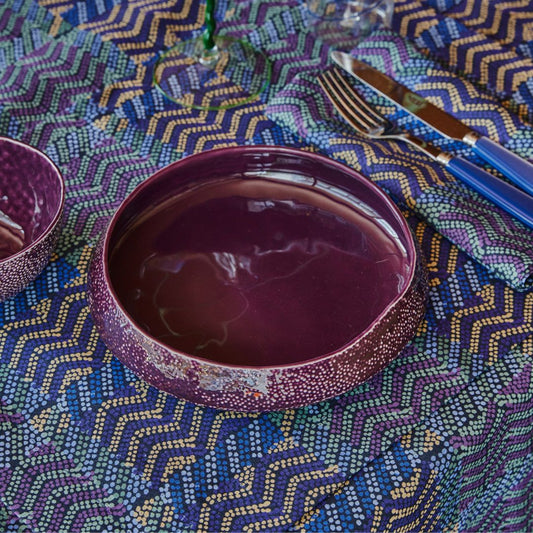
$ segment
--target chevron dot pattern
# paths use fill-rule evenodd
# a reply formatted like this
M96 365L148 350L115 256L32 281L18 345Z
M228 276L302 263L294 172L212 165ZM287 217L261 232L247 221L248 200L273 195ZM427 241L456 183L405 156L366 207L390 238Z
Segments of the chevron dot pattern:
M268 103L266 114L283 127L315 144L321 150L360 171L377 183L402 205L413 209L431 223L435 228L478 261L482 263L495 275L520 289L530 288L533 279L532 240L522 238L526 228L501 209L490 204L476 193L455 180L447 171L404 143L391 143L385 140L369 140L350 130L349 126L338 116L318 85L315 74L300 73ZM533 145L529 126L514 113L501 108L496 98L479 90L470 82L446 72L438 63L425 57L413 47L406 48L405 42L390 32L383 31L382 35L370 37L354 51L360 58L379 68L383 65L395 65L387 69L399 81L430 100L481 133L511 147L527 159L533 160ZM483 164L462 144L441 138L428 127L386 103L369 89L360 84L356 87L365 97L394 122L446 151L460 154L479 164Z
M59 167L67 184L64 223L60 239L47 267L24 291L0 305L0 530L57 533L122 533L280 531L323 532L378 531L530 531L533 527L531 512L533 420L533 241L530 230L453 179L447 172L407 146L359 137L337 116L320 91L316 77L328 64L329 47L309 31L302 0L219 0L216 9L219 31L246 39L266 52L274 63L270 88L255 101L231 111L202 111L177 107L152 86L155 59L178 40L202 34L205 3L170 0L1 0L0 9L0 133L29 143L47 153ZM204 408L169 395L145 383L111 354L99 335L88 307L87 275L95 243L113 213L132 190L160 168L191 154L214 148L245 144L277 144L325 154L364 173L396 202L412 230L427 265L429 284L427 311L414 339L387 368L350 392L315 405L271 413L241 413ZM370 35L351 51L480 131L533 161L533 54L530 1L496 0L489 10L484 0L395 0L393 28ZM445 139L362 86L357 89L394 122L442 148L481 163L464 145Z
M530 3L526 0L520 0L498 3L493 9L488 3L465 0L447 2L446 8L439 10L441 2L426 2L419 0L398 0L394 3L399 12L393 23L394 30L416 42L420 49L449 65L451 69L455 69L473 78L490 92L498 94L504 106L509 106L519 110L521 116L531 121L531 105L533 101L533 88L529 81L533 73L533 50L531 28L533 17Z

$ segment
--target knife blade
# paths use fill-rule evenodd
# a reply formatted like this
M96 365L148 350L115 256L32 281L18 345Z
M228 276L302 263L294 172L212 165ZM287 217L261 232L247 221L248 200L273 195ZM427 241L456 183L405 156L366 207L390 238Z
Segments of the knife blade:
M528 193L533 194L533 165L524 159L492 140L471 129L467 125L388 76L367 64L354 58L346 52L331 51L331 59L344 70L405 110L445 137L463 142L470 146L477 155L497 169L514 183Z

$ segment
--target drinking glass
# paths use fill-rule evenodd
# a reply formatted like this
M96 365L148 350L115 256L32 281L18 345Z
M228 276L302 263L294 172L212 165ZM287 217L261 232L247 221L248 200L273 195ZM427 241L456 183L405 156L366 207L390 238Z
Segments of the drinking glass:
M153 77L155 85L168 99L187 107L208 110L225 109L242 105L255 99L269 84L271 73L271 62L264 52L257 49L245 40L217 34L215 14L215 0L207 0L205 4L205 29L202 36L180 42L159 57L156 63Z
M320 39L336 49L348 49L354 46L359 41L377 29L391 26L394 0L306 0L307 14L307 21L309 26Z

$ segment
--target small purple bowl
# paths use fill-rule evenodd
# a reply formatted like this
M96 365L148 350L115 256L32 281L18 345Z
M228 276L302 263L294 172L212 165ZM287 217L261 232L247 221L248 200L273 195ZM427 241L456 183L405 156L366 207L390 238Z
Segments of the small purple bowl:
M64 206L65 186L60 172L53 162L43 153L36 149L19 141L0 137L0 302L14 296L38 276L47 264L60 232L60 222Z
M94 250L89 271L89 305L97 327L106 345L126 366L155 387L198 404L237 411L272 411L312 404L350 390L389 364L414 335L425 310L427 282L419 252L405 219L389 198L366 178L346 166L319 155L281 147L251 146L213 150L190 156L159 171L135 189L116 212Z

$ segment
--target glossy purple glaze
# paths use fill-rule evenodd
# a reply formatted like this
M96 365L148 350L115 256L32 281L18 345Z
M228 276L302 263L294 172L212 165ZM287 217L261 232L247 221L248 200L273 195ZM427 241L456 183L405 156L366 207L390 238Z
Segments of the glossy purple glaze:
M163 169L136 189L118 210L95 250L89 276L89 292L92 314L105 342L116 356L152 385L195 402L220 408L248 411L276 410L316 402L349 390L389 363L412 336L423 313L427 287L415 245L404 219L387 197L368 180L347 167L317 155L275 147L242 147L210 151L192 156Z
M163 205L147 208L140 221L129 229L110 254L109 273L117 296L133 319L155 338L181 351L223 363L258 366L287 364L326 354L340 348L365 329L404 288L399 271L404 281L406 252L374 219L363 211L311 186L288 184L246 176L207 184L175 196Z
M6 138L0 138L0 302L19 292L41 272L47 263L60 231L60 222L64 201L64 184L60 172L48 157L40 151L21 142Z

